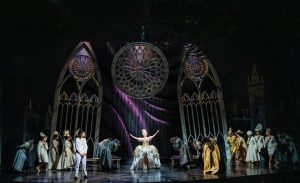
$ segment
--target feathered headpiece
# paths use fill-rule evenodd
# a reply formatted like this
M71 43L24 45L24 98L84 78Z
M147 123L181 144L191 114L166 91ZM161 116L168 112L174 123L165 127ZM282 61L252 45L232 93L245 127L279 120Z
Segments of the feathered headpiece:
M80 130L80 129L81 128L77 129L76 133L75 131L76 136L80 135L78 134Z
M262 130L262 124L260 123L259 122L256 126L255 131L258 132L256 131L261 132Z

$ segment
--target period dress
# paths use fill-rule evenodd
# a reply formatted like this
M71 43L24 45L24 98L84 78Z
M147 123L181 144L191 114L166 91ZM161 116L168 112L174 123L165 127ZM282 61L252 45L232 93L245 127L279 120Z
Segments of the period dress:
M191 162L191 159L188 145L184 143L185 142L178 137L172 137L170 140L170 142L174 150L179 152L180 163L180 167L181 166L185 165Z
M258 152L259 152L263 151L261 150L264 149L265 144L264 143L264 137L260 135L256 135L254 138L257 146Z
M251 162L251 163L255 162L260 161L259 151L258 149L258 145L255 139L255 137L251 136L248 140L248 146L246 158L246 162Z
M274 136L270 135L271 136L266 136L265 139L265 147L267 151L269 156L273 156L277 148L277 143Z
M238 162L242 162L245 161L247 152L247 145L243 137L239 136L238 138L237 136L236 143L237 143L236 158Z
M51 170L52 169L56 169L59 161L59 141L57 139L53 139L52 142L52 144L50 152L50 162L48 162L52 164L49 164Z
M42 141L39 141L37 149L38 154L39 158L40 156L39 163L47 163L49 162L48 155L48 146L47 142L44 142L44 145Z
M228 143L230 147L230 151L231 159L232 160L234 159L236 155L237 147L236 136L234 135L230 135L232 136L228 136L227 143Z
M65 140L64 145L64 151L63 151L61 156L60 156L57 168L58 170L65 169L69 168L75 165L75 147L72 141L68 140Z
M97 144L96 150L95 152L95 156L100 159L100 163L103 169L108 169L109 171L112 167L113 156L112 153L117 151L120 145L119 141L117 139L111 140L113 139L104 139L104 140Z
M136 169L145 168L143 169L152 168L160 168L161 164L160 162L159 155L157 148L153 145L148 144L150 143L150 142L149 138L138 138L138 142L139 141L143 144L137 146L134 151L134 159L132 165L130 169Z
M205 143L204 145L203 156L204 168L203 173L205 174L211 172L212 174L216 174L219 171L220 167L220 162L221 158L219 149L217 144L216 141L211 139L209 143Z
M13 164L13 169L18 172L22 172L23 168L26 163L26 162L28 159L28 154L33 148L33 141L28 141L30 142L25 142L25 143L17 147L17 150Z

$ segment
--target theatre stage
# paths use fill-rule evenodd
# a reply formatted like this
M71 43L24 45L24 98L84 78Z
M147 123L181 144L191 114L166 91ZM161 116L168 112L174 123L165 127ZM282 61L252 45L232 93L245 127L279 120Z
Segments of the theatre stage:
M209 175L211 174L204 175L200 169L191 169L187 170L183 169L171 168L168 163L164 164L160 169L150 170L146 171L142 170L137 170L133 171L129 170L130 164L126 163L122 165L120 170L109 172L100 172L95 165L89 165L88 170L89 178L76 181L79 182L88 182L92 183L101 182L249 182L253 183L257 182L262 183L271 182L269 183L281 182L285 183L290 182L300 182L299 176L300 178L299 166L297 165L290 166L286 164L283 164L275 168L253 167L244 166L233 168L227 165L226 171L218 175ZM74 171L49 171L46 173L43 172L38 174L33 173L25 176L13 174L3 170L0 175L0 182L75 182L74 177Z

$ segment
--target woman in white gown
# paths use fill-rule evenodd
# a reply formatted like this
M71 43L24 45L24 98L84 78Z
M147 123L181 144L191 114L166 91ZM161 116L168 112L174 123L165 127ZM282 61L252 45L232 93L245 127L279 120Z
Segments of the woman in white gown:
M142 168L146 170L147 169L156 168L160 168L161 164L160 162L159 155L157 148L154 146L149 144L152 139L157 135L159 131L158 131L152 136L148 136L146 129L142 129L142 136L144 137L136 137L131 134L129 135L133 138L137 140L143 144L141 145L139 145L135 148L134 153L134 159L132 165L130 169L132 170L134 169L138 169Z
M260 157L258 147L258 145L255 139L252 134L252 131L248 131L247 133L248 137L247 144L248 146L246 158L246 162L251 163L251 164L256 163L260 161Z
M64 143L64 151L63 151L58 163L57 169L59 170L71 168L74 166L75 162L75 146L71 139L70 133L67 129L65 132L64 130L64 135L63 135L65 140Z

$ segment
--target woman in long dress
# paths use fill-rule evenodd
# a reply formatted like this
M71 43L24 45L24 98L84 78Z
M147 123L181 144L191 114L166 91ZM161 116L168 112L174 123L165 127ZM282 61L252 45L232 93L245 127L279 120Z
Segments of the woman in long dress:
M51 145L50 153L50 157L49 166L51 170L55 170L57 167L60 155L59 157L59 134L56 130L53 134L52 147Z
M254 137L252 135L252 131L248 131L247 133L248 137L247 144L248 146L246 158L246 162L250 163L251 164L255 164L260 161L259 151L258 150L258 146L256 142Z
M40 172L41 167L42 167L46 170L44 171L48 171L48 164L49 160L48 155L48 151L47 136L42 132L40 132L40 140L37 147L38 159L39 164L38 165L36 168L36 171L39 172Z
M242 136L243 132L240 130L239 130L234 134L237 136L236 140L237 146L236 157L237 165L239 165L243 162L245 162L247 150L247 145L243 137Z
M71 168L75 165L75 146L71 139L71 138L70 134L68 130L65 130L63 136L65 140L64 141L64 150L61 155L59 159L58 165L57 168L59 170Z
M159 131L158 131L152 136L148 136L147 130L146 129L142 129L142 136L144 137L136 137L131 134L129 135L133 138L137 140L143 144L141 145L139 145L135 148L134 153L134 159L131 168L130 167L131 170L136 169L143 168L144 170L152 168L160 168L161 164L160 162L159 155L158 151L156 147L152 145L150 145L150 141L157 135Z

